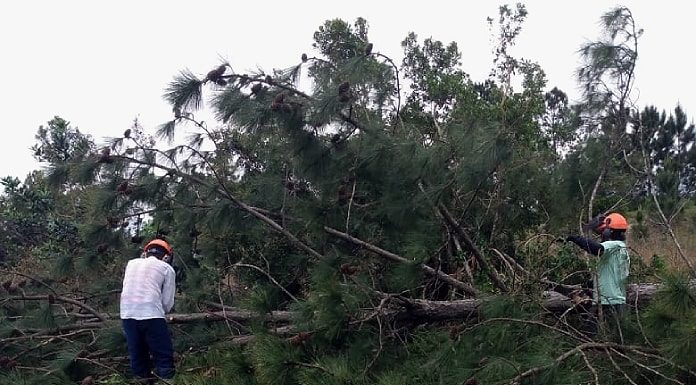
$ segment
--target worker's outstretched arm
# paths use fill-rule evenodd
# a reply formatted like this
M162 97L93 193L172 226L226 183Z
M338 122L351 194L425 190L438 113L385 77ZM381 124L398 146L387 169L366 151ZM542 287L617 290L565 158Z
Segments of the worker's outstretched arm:
M597 256L602 255L604 250L603 246L599 243L591 239L585 237L572 235L566 238L566 240L574 243L587 252L593 255Z

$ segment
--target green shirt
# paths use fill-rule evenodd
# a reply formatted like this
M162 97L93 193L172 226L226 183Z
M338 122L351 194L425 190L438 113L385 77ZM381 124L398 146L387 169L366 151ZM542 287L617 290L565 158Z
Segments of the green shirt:
M597 278L595 294L595 303L599 295L601 305L614 305L626 303L626 281L629 274L629 268L630 260L626 246L623 241L614 241L606 241L601 243L604 250L598 261L597 270Z

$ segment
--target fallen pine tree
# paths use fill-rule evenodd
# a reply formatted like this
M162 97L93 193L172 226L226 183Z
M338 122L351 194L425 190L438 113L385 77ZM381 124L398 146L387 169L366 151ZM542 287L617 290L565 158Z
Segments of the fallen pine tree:
M487 301L493 300L497 297L448 301L438 301L407 298L400 295L381 294L378 307L363 310L352 319L347 320L349 327L355 328L359 325L390 324L397 330L405 325L410 329L425 324L444 324L454 341L484 332L495 324L507 325L511 328L537 328L545 330L547 336L557 335L561 345L575 342L548 364L528 368L509 379L515 383L542 373L556 365L586 354L600 355L607 357L630 357L636 364L645 365L642 360L651 359L672 366L677 372L690 373L689 369L664 356L660 350L650 346L626 345L616 341L597 340L573 328L553 314L565 314L579 306L576 301L557 292L547 291L535 298L520 296L517 301L535 302L540 310L547 312L550 316L545 322L543 315L538 314L532 319L509 317L499 314L492 318L480 313ZM72 317L76 322L45 329L27 328L16 328L12 335L0 339L0 346L5 351L16 351L16 354L0 356L0 362L6 369L29 368L22 360L36 351L43 351L51 345L83 345L82 349L75 351L73 362L95 368L108 367L114 372L127 371L125 357L111 353L107 350L90 348L96 341L94 332L103 329L118 330L120 326L117 313L101 313L92 307L63 296L35 295L18 295L3 298L3 303L14 302L42 302L54 304L64 303L77 306L82 312ZM172 325L219 324L225 321L245 325L262 320L268 326L267 331L261 333L262 339L252 345L252 350L262 348L253 346L266 344L268 333L284 340L291 346L302 346L318 332L294 328L293 320L302 316L292 311L276 311L266 314L208 302L209 311L194 313L175 313L167 315L167 321ZM629 301L638 306L635 310L648 306L660 290L661 285L644 283L628 285ZM245 345L257 341L258 335L241 333L230 335L222 339L236 345ZM198 346L177 355L191 360L200 355L206 356L210 347ZM299 366L317 364L297 362ZM17 351L18 346L26 346Z
M327 21L313 37L317 56L304 54L291 69L241 73L224 62L201 78L188 69L178 74L165 92L174 114L156 133L170 139L183 130L194 130L184 143L159 144L137 123L101 148L58 117L39 131L36 155L50 164L45 174L34 176L26 187L8 180L2 228L13 237L4 243L21 275L40 274L41 279L23 287L16 277L1 284L10 294L2 300L0 383L61 384L96 378L102 383L122 383L126 353L114 298L93 297L117 289L127 259L137 257L150 237L164 237L174 245L182 289L177 313L167 316L179 356L177 384L314 385L532 383L656 384L692 382L696 304L688 287L665 283L665 296L656 285L637 285L630 290L632 310L617 330L609 323L588 332L575 322L587 309L577 287L550 282L579 283L588 278L592 263L554 238L576 231L576 222L610 207L644 211L645 203L634 188L647 185L644 173L629 175L617 161L660 165L659 159L640 159L640 154L667 153L637 145L649 135L617 140L619 135L643 132L641 126L629 130L625 104L626 89L590 99L609 103L608 111L595 111L603 129L586 136L588 127L568 125L570 142L559 143L541 123L566 99L562 92L546 94L544 73L535 63L513 60L507 52L527 11L501 7L495 75L479 84L463 71L457 46L409 35L403 43L404 59L401 67L369 44L367 22ZM609 36L630 39L595 43L582 52L598 49L600 60L580 70L590 78L630 87L637 34L630 11L619 7L603 18ZM196 119L198 107L209 104L218 120L210 124ZM307 74L314 86L298 88L299 73ZM510 81L513 74L525 77L521 84Z
M365 314L377 312L381 315L424 323L455 320L465 320L477 317L483 299L467 299L448 301L439 301L407 298L399 295L382 294L382 307L375 309L365 310ZM167 322L173 324L222 321L248 322L254 320L262 319L267 322L280 323L290 323L293 318L293 311L275 311L265 314L208 302L208 306L220 309L196 313L173 313L166 315ZM61 302L78 306L84 312L73 315L82 321L68 327L64 326L56 329L58 331L66 331L82 327L91 329L100 327L119 319L118 313L103 313L82 302L63 296L41 295L22 295L18 296L7 296L1 301L45 301L50 304ZM562 312L572 309L580 304L588 305L588 301L585 297L581 302L554 291L545 291L537 298L527 298L528 301L536 301L542 309L552 312ZM660 288L660 284L648 283L627 285L627 303L639 306L647 305ZM37 332L35 328L31 332ZM0 339L0 345L4 340Z

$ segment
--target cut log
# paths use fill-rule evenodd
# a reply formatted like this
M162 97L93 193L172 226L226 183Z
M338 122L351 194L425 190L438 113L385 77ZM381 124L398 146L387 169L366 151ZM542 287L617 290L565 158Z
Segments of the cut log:
M486 299L467 299L448 301L436 301L398 297L398 301L393 302L399 306L392 306L379 312L383 315L406 321L425 323L452 320L468 320L478 316L481 304ZM227 320L243 323L259 318L259 313L225 306L225 310L197 313L176 313L166 315L167 323L176 324L202 322L215 322ZM22 331L26 332L39 333L64 332L70 330L100 328L108 325L112 326L118 322L119 315L115 313L98 313L93 309L95 314L94 320L86 320L70 325L64 325L52 330L28 329ZM653 298L660 288L660 284L648 283L627 285L627 303L631 305L644 306ZM550 312L563 312L576 305L570 298L557 292L545 291L538 299L543 308ZM266 322L291 323L294 313L290 311L274 311L265 315ZM45 296L19 296L5 298L11 300L42 300ZM103 319L107 322L94 322ZM373 310L366 313L374 313Z
M259 314L251 311L242 310L236 309L238 310L229 310L201 313L177 314L168 314L166 317L168 323L184 323L204 321L221 321L228 320L242 322L260 318ZM289 311L274 311L270 314L265 314L265 320L271 322L290 322L293 313Z

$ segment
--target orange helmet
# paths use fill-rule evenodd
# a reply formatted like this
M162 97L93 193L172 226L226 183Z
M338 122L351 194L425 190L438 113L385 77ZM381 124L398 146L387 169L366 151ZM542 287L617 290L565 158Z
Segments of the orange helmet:
M596 229L598 232L602 232L607 228L611 230L626 231L628 228L628 223L625 217L620 214L616 213L612 213L604 217L603 221L598 225Z
M154 239L145 245L144 250L146 253L149 248L153 246L157 246L161 247L166 250L167 254L172 254L172 249L170 245L165 241L161 239Z

